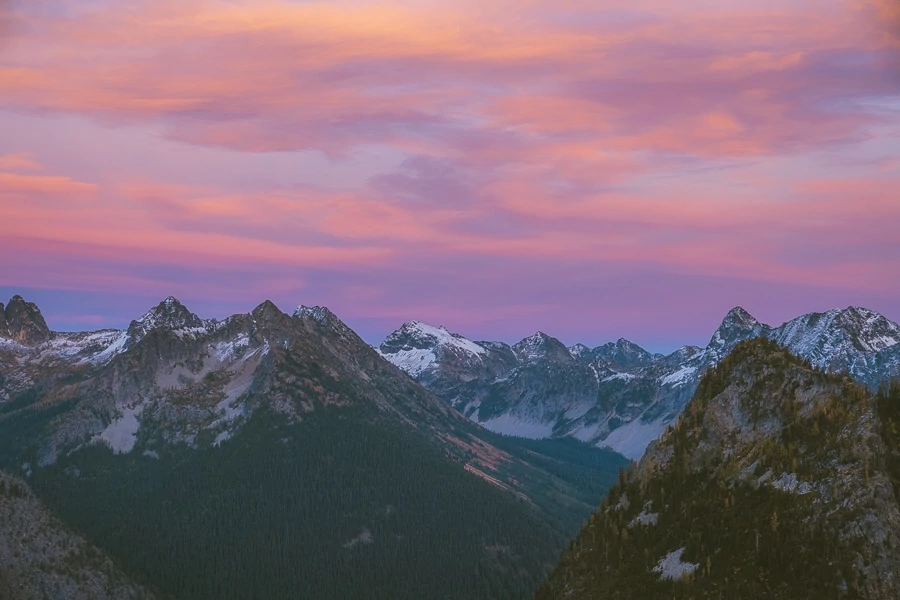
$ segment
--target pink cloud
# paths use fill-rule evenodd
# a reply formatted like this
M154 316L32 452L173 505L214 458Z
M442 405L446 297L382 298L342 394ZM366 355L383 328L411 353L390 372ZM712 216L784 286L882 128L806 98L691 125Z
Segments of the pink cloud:
M8 172L11 171L15 172L40 170L41 166L27 153L10 153L12 154L0 155L0 172L4 171Z
M891 286L900 270L895 223L900 222L898 170L889 158L897 153L895 102L896 6L888 2L785 2L775 6L750 1L637 2L489 3L464 0L454 3L140 2L76 5L38 15L24 4L2 12L9 36L0 50L0 111L82 131L68 148L24 136L0 143L0 251L25 257L0 277L4 283L84 289L130 288L149 292L164 287L167 271L182 273L173 286L187 291L196 272L211 272L205 290L228 291L227 268L239 269L263 288L286 294L300 287L372 301L366 308L394 318L412 308L429 317L527 318L555 306L554 288L602 294L585 281L629 272L655 295L653 277L864 291L900 300ZM239 180L199 160L198 172L174 175L152 158L131 161L127 170L92 162L90 174L78 171L95 142L85 131L122 130L176 156L278 157L281 162L315 153L350 170L363 153L392 155L380 173L360 164L354 183L299 175L274 177L262 167ZM442 302L437 294L417 303L394 296L394 289L435 285L436 278L491 290L491 300L450 287L477 307ZM553 282L532 301L524 297L535 280ZM828 154L857 157L854 161L825 161Z

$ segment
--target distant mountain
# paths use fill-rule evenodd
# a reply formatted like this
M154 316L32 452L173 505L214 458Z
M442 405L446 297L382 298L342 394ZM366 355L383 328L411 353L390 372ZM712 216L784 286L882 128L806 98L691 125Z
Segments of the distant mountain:
M846 376L827 374L768 339L742 341L701 379L697 392L673 427L652 444L638 466L621 479L570 546L550 578L537 593L538 600L564 599L731 598L749 599L852 598L877 600L900 597L900 503L900 383L878 396ZM832 314L835 319L853 318L854 340L867 339L854 325L877 322L871 314ZM741 329L754 330L758 325L741 318ZM834 339L835 329L828 325L822 338ZM815 317L803 317L794 324L818 323ZM814 337L801 335L806 346Z
M45 341L50 338L50 331L39 310L35 304L26 302L21 296L15 295L5 308L0 302L0 337L9 339L20 344L33 344Z
M15 298L3 311L7 326L0 341L0 468L21 474L56 514L114 558L128 574L165 598L335 598L374 597L515 598L531 594L564 544L607 489L626 460L611 452L564 440L531 441L504 439L475 425L382 358L327 308L300 306L289 316L267 300L248 313L217 320L203 320L170 296L124 329L77 333L50 332L36 306Z
M577 344L569 349L573 356L589 363L598 361L608 369L617 372L628 371L647 366L657 359L662 358L662 354L651 354L636 344L621 337L618 341L608 343L592 349L582 344Z
M667 425L673 423L693 393L703 373L723 359L740 341L758 337L772 338L824 370L846 373L873 388L891 377L900 375L900 327L874 311L855 307L805 315L774 328L761 323L739 306L728 312L705 348L686 346L667 356L652 354L625 339L593 348L577 343L563 356L561 343L541 332L511 347L499 342L473 342L443 329L445 337L416 334L431 328L413 321L391 335L379 349L382 355L476 422L497 432L533 438L572 437L592 444L609 447L632 459L640 458L649 442L658 437ZM409 355L399 351L391 341L415 334L415 352L430 357L410 368Z

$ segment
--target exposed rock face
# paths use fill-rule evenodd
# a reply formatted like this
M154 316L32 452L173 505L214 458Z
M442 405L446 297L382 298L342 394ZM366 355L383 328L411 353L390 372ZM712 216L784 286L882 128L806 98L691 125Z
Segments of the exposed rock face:
M537 596L541 598L606 598L629 599L685 597L782 598L854 597L867 599L900 598L900 509L892 480L898 472L886 457L900 455L890 434L897 426L887 420L871 392L844 376L826 374L771 341L753 340L744 342L703 377L694 396L675 425L651 445L638 467L622 479L592 518ZM897 415L900 393L888 404Z
M651 354L636 344L621 337L617 342L610 342L591 350L582 344L578 344L569 350L579 358L588 362L600 361L605 367L615 372L626 372L647 366L657 359L662 358L661 354Z
M175 298L170 296L139 318L131 322L128 329L129 343L133 344L138 342L151 331L155 329L183 330L198 329L205 327L206 323L196 315L192 313Z
M381 353L439 396L487 428L504 433L533 438L568 436L599 445L606 445L632 459L640 458L649 442L658 437L667 425L673 423L695 390L702 374L723 359L740 341L760 337L772 338L821 368L834 372L847 372L857 380L872 387L900 373L900 327L874 311L855 307L801 316L776 328L761 323L740 306L729 311L705 348L686 346L668 355L655 355L624 339L594 348L579 343L568 349L568 358L561 351L562 344L545 334L537 334L510 347L502 343L473 342L444 330L443 337L421 333L434 328L415 322L404 325L381 345Z
M872 387L891 377L900 375L900 326L874 311L856 306L845 309L804 315L766 333L766 337L773 339L814 364L831 372L846 372L856 379Z
M74 600L149 600L154 597L149 591L136 584L121 572L107 556L70 530L50 514L21 479L0 472L0 598L7 600L41 600L45 598L62 598Z
M32 346L50 339L51 333L38 307L34 303L26 302L21 296L15 295L4 310L5 324L0 321L0 336L4 334L14 341L24 345Z
M9 338L10 336L9 327L6 319L4 303L0 302L0 338Z

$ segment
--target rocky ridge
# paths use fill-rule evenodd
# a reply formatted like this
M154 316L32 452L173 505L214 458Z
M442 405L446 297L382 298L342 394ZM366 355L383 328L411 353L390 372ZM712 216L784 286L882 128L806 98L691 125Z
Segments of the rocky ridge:
M900 564L895 551L900 541L896 425L900 407L900 385L878 397L845 375L828 374L770 340L756 339L739 343L728 356L703 376L696 393L676 422L649 449L637 467L622 477L564 556L537 598L613 598L625 600L651 598L891 598L900 596Z
M51 514L34 495L27 484L20 479L0 472L0 550L0 597L6 600L38 600L46 598L64 598L74 600L152 600L153 594L124 575L107 556L69 529Z

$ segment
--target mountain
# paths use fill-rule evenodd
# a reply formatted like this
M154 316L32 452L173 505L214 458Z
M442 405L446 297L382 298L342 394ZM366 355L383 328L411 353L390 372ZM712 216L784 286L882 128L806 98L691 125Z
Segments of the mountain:
M530 594L549 569L558 552L604 494L625 458L570 440L511 440L479 428L386 361L327 308L299 306L290 316L267 300L248 313L217 320L200 318L170 296L125 329L14 337L11 330L0 343L0 468L23 475L37 494L69 527L93 541L133 578L163 598L336 598L373 597L517 598ZM44 321L36 307L28 313L33 324Z
M762 336L779 342L818 367L833 372L845 372L872 388L900 373L900 326L871 310L855 307L801 316L775 328L761 323L740 306L728 312L705 348L686 346L668 355L652 354L624 338L592 349L580 343L568 349L569 359L560 354L561 342L540 333L511 347L503 343L473 342L445 331L447 338L418 336L416 351L431 357L413 369L391 341L402 332L428 328L420 323L408 324L390 336L380 348L382 355L473 420L494 431L532 438L571 437L599 446L607 446L634 460L640 458L649 443L677 418L695 390L703 373L723 359L741 341ZM549 344L555 351L545 354L526 350L533 344Z
M900 558L895 551L900 543L900 383L877 396L846 376L825 373L772 341L757 339L739 343L732 353L704 375L695 394L674 426L649 448L639 465L621 478L565 554L537 595L537 599L760 598L845 598L878 599L900 597Z
M657 359L662 358L662 354L651 354L636 344L621 337L617 342L611 342L592 349L582 344L577 344L569 349L573 356L589 363L597 361L609 370L620 372L628 371L647 366Z
M461 412L492 431L530 438L548 438L553 434L555 425L583 413L596 403L597 379L590 366L575 357L559 340L539 332L511 346L501 342L472 342L443 328L436 328L413 321L391 334L379 348L381 355L405 371ZM438 330L443 335L433 335ZM428 356L425 361L418 356Z
M32 344L46 341L50 336L50 331L39 310L35 304L26 302L21 296L15 295L5 308L0 302L0 336L22 344Z
M37 600L45 598L64 598L74 600L152 600L152 594L129 579L105 554L71 531L49 512L34 495L25 481L0 472L0 582L0 598L7 600Z

